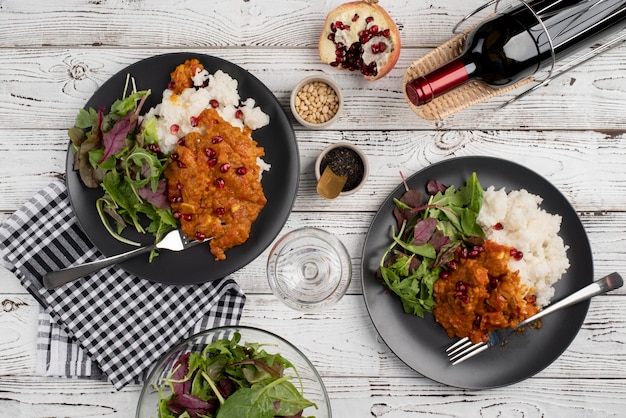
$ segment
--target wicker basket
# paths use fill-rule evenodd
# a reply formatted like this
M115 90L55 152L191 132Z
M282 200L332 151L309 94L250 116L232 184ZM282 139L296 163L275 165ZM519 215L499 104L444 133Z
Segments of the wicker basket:
M440 120L447 116L473 105L516 88L533 80L533 77L529 77L515 84L500 88L493 88L480 81L471 81L435 98L429 103L419 106L412 105L404 91L405 98L412 110L420 117L429 120ZM467 37L472 28L456 36L419 59L413 62L404 75L403 86L418 76L424 75L452 60L461 54Z

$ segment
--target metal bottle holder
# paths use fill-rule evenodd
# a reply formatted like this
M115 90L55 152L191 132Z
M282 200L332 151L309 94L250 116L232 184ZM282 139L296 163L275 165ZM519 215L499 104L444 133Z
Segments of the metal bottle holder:
M542 18L541 11L536 11L524 0L515 0L506 7L512 7L513 4L521 3L530 10L535 17L542 28L550 46L550 51L552 58L551 64L547 70L547 73L543 79L534 79L537 84L507 101L498 107L498 110L529 94L546 85L555 79L595 57L626 41L626 31L623 31L614 38L584 54L574 58L557 68L553 40ZM472 11L464 17L453 27L452 34L460 34L459 27L475 15L487 8L494 6L494 13L500 13L499 7L502 0L491 0ZM588 0L590 9L606 0Z

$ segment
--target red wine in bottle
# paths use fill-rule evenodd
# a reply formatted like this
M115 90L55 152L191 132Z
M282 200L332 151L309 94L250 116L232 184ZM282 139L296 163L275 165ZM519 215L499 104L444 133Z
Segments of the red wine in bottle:
M535 73L541 68L592 44L604 37L626 28L626 0L535 0L496 15L480 24L468 35L464 50L459 57L426 75L416 78L405 85L405 91L410 101L417 106L430 102L433 98L449 91L471 80L481 80L492 87L501 87L513 84Z

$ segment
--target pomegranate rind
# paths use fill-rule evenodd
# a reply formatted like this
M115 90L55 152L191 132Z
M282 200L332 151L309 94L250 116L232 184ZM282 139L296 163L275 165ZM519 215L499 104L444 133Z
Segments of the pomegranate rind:
M364 75L365 79L372 81L379 79L389 73L394 67L399 57L401 48L400 34L396 24L386 10L374 2L369 2L365 0L359 0L342 4L329 12L326 18L318 44L319 55L322 62L331 65L336 61L336 42L341 42L348 47L359 40L359 34L365 29L377 25L381 34L385 29L389 29L389 36L375 36L362 45L363 49L363 60L366 65L376 61L377 75ZM385 42L385 51L376 55L371 52L373 43ZM333 31L330 26L339 21L351 27L347 30L339 29ZM333 32L335 36L335 41L328 38ZM368 17L373 17L372 22L366 22ZM341 65L337 66L332 65L336 68L344 69ZM352 20L355 15L359 17L356 21Z

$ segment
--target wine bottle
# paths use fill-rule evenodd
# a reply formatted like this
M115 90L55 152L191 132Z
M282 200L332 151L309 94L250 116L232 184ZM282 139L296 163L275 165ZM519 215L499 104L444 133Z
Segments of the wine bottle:
M593 43L606 36L626 28L626 0L537 0L521 3L518 7L499 13L483 22L468 34L464 49L460 56L428 74L416 78L407 83L405 89L408 99L416 106L426 104L436 97L472 80L481 80L492 87L502 87L513 84L535 73L540 69Z

